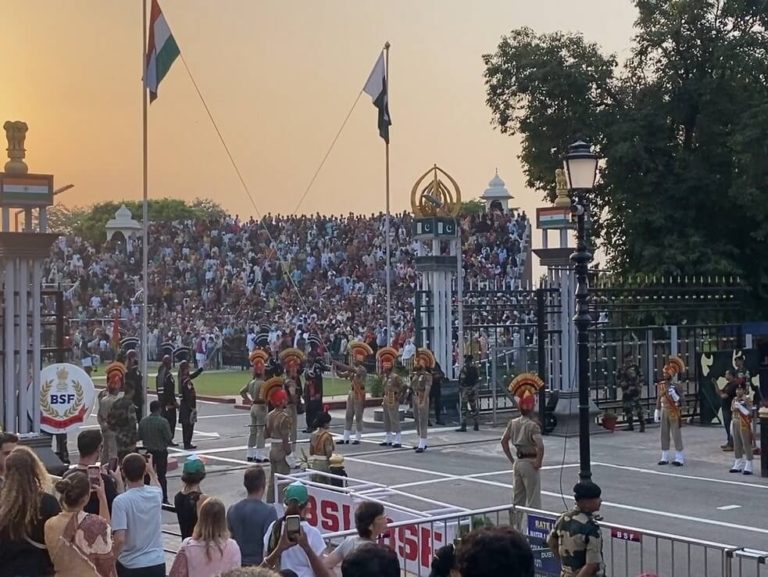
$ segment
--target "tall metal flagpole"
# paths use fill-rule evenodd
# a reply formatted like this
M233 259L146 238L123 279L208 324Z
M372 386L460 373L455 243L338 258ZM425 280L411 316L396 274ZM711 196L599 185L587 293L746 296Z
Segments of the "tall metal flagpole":
M140 353L141 353L140 367L144 380L145 406L143 415L149 415L149 395L148 386L149 382L147 366L148 356L148 227L149 223L148 214L148 113L147 94L145 78L146 72L146 53L148 28L147 15L147 0L143 0L143 17L142 68L142 102L143 124L143 193L142 216L142 312Z
M386 191L386 226L385 230L386 238L386 296L387 330L387 346L391 345L393 337L392 330L391 305L391 268L390 209L390 168L389 137L385 142L385 159L386 167L385 171ZM384 46L385 56L385 75L387 87L387 108L390 88L389 77L389 55L390 43L386 42Z

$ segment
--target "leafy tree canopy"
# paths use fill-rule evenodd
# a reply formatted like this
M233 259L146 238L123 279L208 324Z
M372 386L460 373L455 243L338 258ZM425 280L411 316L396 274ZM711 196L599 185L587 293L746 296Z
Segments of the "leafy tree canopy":
M484 56L487 103L492 113L492 123L502 132L522 138L521 160L528 185L553 200L555 193L554 174L569 143L581 138L594 144L602 158L600 182L591 198L595 234L601 238L612 268L622 274L739 275L746 280L763 312L768 312L764 299L768 283L768 187L768 7L763 0L633 0L638 12L630 55L622 64L579 34L560 33L538 34L528 28L516 29L502 39L495 52Z
M485 212L485 208L486 204L482 200L476 199L472 199L467 201L462 201L460 206L459 213L462 216L477 214L481 214Z
M135 220L142 223L142 201L107 201L84 208L80 207L70 208L60 204L49 210L49 227L52 231L77 235L98 246L106 240L105 225L112 218L123 203L127 206ZM148 204L148 213L150 222L156 222L203 218L216 219L223 217L226 213L220 205L210 199L197 199L190 203L177 199L162 198L164 199L149 199Z

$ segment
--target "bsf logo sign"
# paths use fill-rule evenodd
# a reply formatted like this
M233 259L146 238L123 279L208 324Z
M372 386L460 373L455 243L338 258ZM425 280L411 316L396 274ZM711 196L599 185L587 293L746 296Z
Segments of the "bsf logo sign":
M95 394L93 382L87 373L81 368L71 364L57 364L46 367L41 373L40 405L41 413L41 429L48 433L54 434L67 432L84 422L88 416L93 405Z

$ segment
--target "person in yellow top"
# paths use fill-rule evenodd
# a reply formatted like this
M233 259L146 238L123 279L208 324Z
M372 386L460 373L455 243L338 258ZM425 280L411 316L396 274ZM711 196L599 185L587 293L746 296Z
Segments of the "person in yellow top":
M266 501L274 504L274 488L275 474L290 475L290 467L286 459L292 452L290 438L292 424L290 417L286 411L286 407L288 399L283 387L282 378L275 377L266 382L264 387L269 389L268 397L274 409L267 415L266 430L266 436L271 439L269 456L270 470L270 477Z
M347 399L344 431L342 440L338 441L339 444L349 444L353 423L356 425L356 436L352 444L357 445L361 443L363 428L363 419L366 396L365 388L367 377L367 372L364 365L367 358L373 355L373 350L364 342L354 342L349 345L349 349L352 360L352 365L347 365L334 361L333 365L338 375L351 381L351 388Z
M398 352L390 347L383 347L377 351L376 356L378 366L383 385L383 419L386 436L385 441L381 442L379 446L391 446L395 448L401 448L400 400L404 389L403 380L394 370Z
M676 453L672 464L679 467L684 465L684 452L681 431L681 413L680 409L682 398L677 389L675 378L685 370L685 365L679 357L674 356L669 359L663 370L663 378L657 385L657 402L654 417L654 421L661 424L661 443L662 451L659 465L669 465L670 434L674 442Z
M735 462L729 473L742 473L746 475L753 475L752 418L752 404L747 396L747 383L743 380L738 380L736 388L736 395L732 402L731 409L732 414L731 429L734 446Z
M251 403L250 414L251 419L250 432L247 444L247 461L260 463L268 462L265 446L265 429L267 413L266 400L261 398L261 388L265 382L265 374L266 364L270 356L263 350L257 349L251 353L249 358L252 365L252 378L239 392L243 400Z
M524 513L517 510L517 507L541 508L541 498L540 471L543 462L544 448L540 424L534 417L536 394L544 384L536 374L525 373L517 376L510 384L509 389L514 397L521 415L510 421L500 441L503 452L513 465L513 510L511 523L519 531L524 533ZM514 453L510 446L514 447Z
M429 395L432 382L432 376L430 371L434 367L435 359L431 351L425 348L421 348L417 350L414 366L414 370L411 380L411 389L413 392L413 411L416 424L417 433L419 437L419 443L415 450L416 453L423 453L427 448L427 444L429 413Z
M316 429L312 434L310 438L310 468L317 471L321 471L326 473L330 473L330 459L334 451L335 443L329 430L329 426L331 422L331 416L326 410L318 415L313 425ZM316 482L330 484L329 477L322 475L313 475L312 480Z

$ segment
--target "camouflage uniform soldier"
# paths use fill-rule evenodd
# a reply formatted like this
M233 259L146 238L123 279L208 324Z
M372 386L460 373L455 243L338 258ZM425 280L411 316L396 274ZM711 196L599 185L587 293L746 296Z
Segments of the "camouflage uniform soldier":
M472 418L474 423L472 428L476 431L480 430L478 421L479 413L477 403L477 385L479 378L477 369L474 365L472 355L466 355L464 363L459 376L460 398L460 410L461 426L455 432L466 432L467 420L467 413L466 409L469 408L469 414Z
M133 398L134 391L132 382L125 382L123 388L123 396L115 401L112 405L108 417L109 428L114 432L117 451L117 456L120 461L128 454L135 451L138 438L138 426Z
M642 393L642 374L637 364L633 362L632 353L628 352L624 357L624 363L617 373L616 380L618 385L622 391L622 404L624 413L627 420L628 426L627 430L634 431L634 413L637 412L640 428L640 432L645 432L645 420L640 401Z
M601 490L599 486L590 481L581 481L574 486L575 507L559 517L547 541L548 545L553 553L561 562L561 577L584 577L588 576L605 577L603 558L601 530L594 515L599 509L601 504Z

